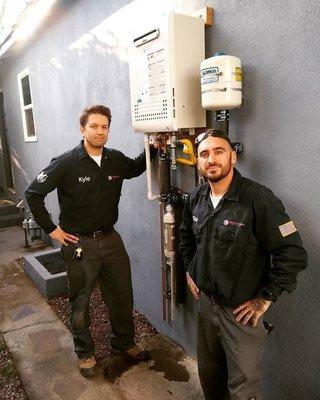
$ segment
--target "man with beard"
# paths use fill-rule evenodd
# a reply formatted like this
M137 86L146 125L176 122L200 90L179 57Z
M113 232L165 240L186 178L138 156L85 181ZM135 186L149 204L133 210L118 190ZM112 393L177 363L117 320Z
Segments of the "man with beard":
M283 204L268 188L243 177L234 167L236 163L236 153L233 149L229 137L220 131L211 130L198 136L196 140L199 171L207 179L206 183L192 191L185 206L180 232L180 249L187 271L187 282L192 293L198 301L197 351L199 376L206 400L260 400L261 359L266 337L266 331L261 317L283 291L292 292L296 286L297 274L307 266L307 256L296 227L285 211Z
M99 281L102 297L108 307L112 328L111 345L114 352L122 352L139 361L144 356L134 344L133 303L130 262L121 238L114 228L118 218L118 206L123 180L137 177L145 171L146 166L144 153L132 160L119 151L104 147L108 139L111 116L109 108L102 105L93 105L85 108L79 116L80 129L83 139L78 146L53 159L48 167L43 170L27 189L26 196L30 209L36 221L49 236L62 244L62 253L67 265L67 275L70 292L71 318L75 350L78 356L80 372L84 377L93 377L95 370L94 345L90 331L89 299L97 281ZM59 226L52 223L44 203L45 195L57 188L60 208Z

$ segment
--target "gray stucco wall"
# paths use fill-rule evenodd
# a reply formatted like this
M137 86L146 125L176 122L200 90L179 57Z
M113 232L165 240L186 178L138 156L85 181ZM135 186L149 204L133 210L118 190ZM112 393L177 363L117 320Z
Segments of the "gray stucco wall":
M3 190L4 193L6 186L6 181L5 177L4 164L3 149L0 141L0 172L1 170L0 177L0 194Z
M282 199L300 231L309 255L309 269L300 276L298 288L291 296L285 294L270 308L268 319L276 326L267 345L264 360L265 368L263 386L264 400L315 400L320 398L320 380L318 371L320 359L319 330L319 253L318 242L320 221L319 170L320 139L319 134L320 115L318 111L320 100L318 85L320 71L319 30L319 9L317 0L280 2L250 0L218 1L193 1L194 6L210 6L215 8L215 25L206 30L206 53L208 58L219 50L241 57L245 74L245 105L240 109L231 113L231 138L243 142L245 150L237 165L242 174L269 187ZM109 146L118 148L130 156L138 154L143 146L143 137L132 132L130 112L128 64L94 35L79 51L70 45L129 2L121 1L85 0L74 2L64 0L57 4L55 13L29 46L0 63L0 88L4 89L7 122L17 191L21 194L34 176L47 165L50 158L74 146L80 138L77 120L79 111L87 104L100 102L109 105L113 112ZM136 308L147 316L155 326L194 354L195 347L196 306L190 295L185 305L178 307L175 322L170 326L162 321L161 308L161 283L159 253L158 205L146 199L145 175L125 183L120 206L120 216L117 228L122 235L131 258ZM23 138L16 75L26 67L30 68L33 99L38 142L25 143ZM187 168L181 168L180 176L185 190L193 186L193 173ZM47 205L57 222L58 209L55 195L49 195Z

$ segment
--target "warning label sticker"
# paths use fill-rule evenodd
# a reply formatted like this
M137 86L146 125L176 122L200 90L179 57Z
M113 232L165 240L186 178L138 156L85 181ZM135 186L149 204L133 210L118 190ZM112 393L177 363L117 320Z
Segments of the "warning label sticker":
M210 83L217 82L219 81L219 77L217 76L212 76L214 77L209 77L201 78L201 84L206 84Z
M206 84L216 82L220 81L219 80L219 75L220 75L219 71L219 67L210 67L202 70L201 71L201 84Z
M235 75L236 81L242 82L242 69L240 67L236 67L235 71Z

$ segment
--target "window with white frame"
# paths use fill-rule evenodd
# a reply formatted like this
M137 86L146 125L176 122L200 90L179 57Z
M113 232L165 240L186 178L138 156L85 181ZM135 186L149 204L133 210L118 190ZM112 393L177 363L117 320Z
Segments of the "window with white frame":
M31 92L30 81L29 69L28 68L21 72L17 75L19 92L20 102L21 107L23 128L25 141L36 141L37 139L35 129L32 98Z

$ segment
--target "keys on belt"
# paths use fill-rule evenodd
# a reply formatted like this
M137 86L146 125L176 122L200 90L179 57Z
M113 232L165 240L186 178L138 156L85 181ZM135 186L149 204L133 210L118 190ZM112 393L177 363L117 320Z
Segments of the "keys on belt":
M98 239L106 232L102 230L98 230L90 234L80 234L76 235L79 236L79 241L75 244L73 252L73 257L72 255L73 260L79 261L83 261L82 260L84 253L84 248L82 247L81 238L84 237L89 237L94 239Z
M103 235L103 231L101 230L99 230L92 233L92 235L93 239L97 239L101 237Z
M81 237L79 237L79 239L77 243L75 244L73 252L72 259L80 262L81 261L82 261L84 251L81 245Z

